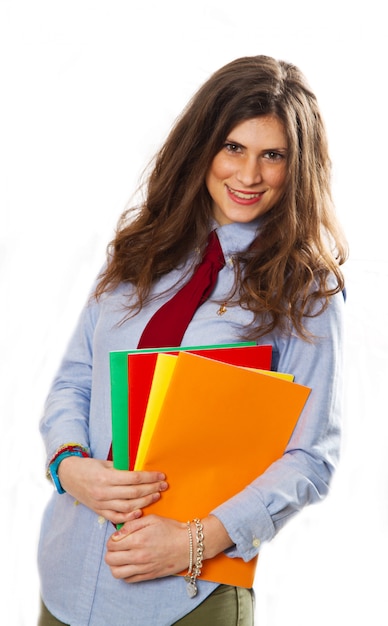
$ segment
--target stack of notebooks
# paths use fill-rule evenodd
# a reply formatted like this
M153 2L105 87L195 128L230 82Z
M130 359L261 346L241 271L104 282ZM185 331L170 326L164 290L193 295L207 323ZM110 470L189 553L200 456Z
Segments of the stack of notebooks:
M213 509L235 495L261 474L283 454L301 412L311 390L294 382L292 373L271 372L271 347L245 343L231 345L110 352L112 416L112 445L114 466L118 469L157 470L165 473L169 487L159 500L143 511L183 521L207 516ZM252 587L257 559L248 562L222 554L204 562L201 578L230 585Z

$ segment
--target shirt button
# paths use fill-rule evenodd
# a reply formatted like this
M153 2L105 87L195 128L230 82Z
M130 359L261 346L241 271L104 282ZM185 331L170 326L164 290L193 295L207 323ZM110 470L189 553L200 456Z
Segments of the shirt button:
M259 547L261 543L260 539L255 537L254 538L252 542L253 547L258 548L259 548Z
M98 520L98 524L102 526L103 525L104 525L106 520L103 516L99 516L97 522Z

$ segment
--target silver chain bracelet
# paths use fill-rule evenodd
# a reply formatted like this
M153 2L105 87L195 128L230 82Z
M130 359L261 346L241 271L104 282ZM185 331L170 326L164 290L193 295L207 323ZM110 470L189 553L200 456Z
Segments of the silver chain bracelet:
M187 526L189 537L189 568L185 578L187 585L187 594L192 598L196 596L198 591L197 584L197 579L200 575L202 570L204 546L204 537L203 526L201 522L198 518L193 519L196 529L196 554L195 563L194 560L193 539L191 527L191 524L188 520Z

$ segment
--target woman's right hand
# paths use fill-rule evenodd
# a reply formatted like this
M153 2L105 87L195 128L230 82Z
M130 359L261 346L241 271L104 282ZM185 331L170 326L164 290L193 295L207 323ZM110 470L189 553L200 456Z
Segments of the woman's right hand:
M79 502L91 509L96 513L115 524L123 523L134 518L134 513L158 500L163 492L168 488L164 474L160 472L130 471L114 469L111 461L71 456L63 459L58 468L58 476L63 488Z

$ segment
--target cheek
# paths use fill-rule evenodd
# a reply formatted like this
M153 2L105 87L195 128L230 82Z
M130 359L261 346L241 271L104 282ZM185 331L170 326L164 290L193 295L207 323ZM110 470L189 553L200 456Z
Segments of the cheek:
M281 191L285 185L286 176L286 172L284 167L280 171L272 172L271 175L271 181L270 183L273 188L278 190Z
M216 156L213 160L211 167L209 171L209 175L213 178L213 180L221 181L229 177L231 173L231 166L228 160L225 160L221 154Z

